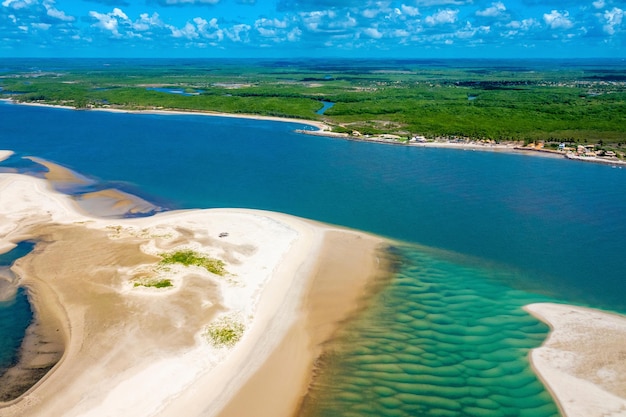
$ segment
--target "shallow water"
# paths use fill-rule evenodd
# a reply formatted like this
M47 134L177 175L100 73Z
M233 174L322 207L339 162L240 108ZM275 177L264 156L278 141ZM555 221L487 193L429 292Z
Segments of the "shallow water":
M447 256L435 255L422 248L402 246L395 251L401 260L400 269L391 284L376 299L373 307L352 323L327 345L329 351L322 361L322 371L315 381L300 414L305 417L340 416L421 416L490 417L521 416L545 417L560 415L551 398L530 368L527 359L529 350L540 345L548 333L548 328L522 310L523 305L547 299L526 292L512 289L507 283L515 276Z
M31 324L33 315L26 291L22 288L18 288L16 293L9 298L0 301L0 375L9 367L15 363L20 346L27 327ZM12 250L0 255L0 268L3 276L9 275L12 279L12 275L9 269L13 262L29 253L35 245L31 242L22 242Z

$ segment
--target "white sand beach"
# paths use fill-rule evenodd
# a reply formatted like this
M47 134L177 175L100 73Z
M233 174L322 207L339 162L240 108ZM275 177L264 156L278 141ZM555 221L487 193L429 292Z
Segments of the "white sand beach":
M550 325L551 332L547 341L541 347L531 351L531 361L536 371L556 398L565 417L611 417L626 416L626 317L596 310L568 305L542 303L528 305L525 309L539 319Z
M20 284L28 288L38 324L37 336L63 358L30 390L12 402L0 404L0 416L146 416L291 415L305 393L320 346L341 322L357 308L370 283L381 271L382 264L377 256L384 241L362 233L335 228L276 213L242 210L196 210L163 213L150 217L130 219L101 219L80 212L70 198L51 190L47 181L16 174L0 174L0 249L4 251L25 238L38 241L35 250L13 266ZM221 277L197 266L159 266L160 254L186 248L224 262L226 274ZM232 347L215 345L206 334L208 326L228 326L233 323L243 326L243 337ZM134 284L159 279L170 279L172 287L158 288ZM28 359L37 362L41 355Z
M5 160L12 156L14 152L12 151L4 150L0 150L0 162Z

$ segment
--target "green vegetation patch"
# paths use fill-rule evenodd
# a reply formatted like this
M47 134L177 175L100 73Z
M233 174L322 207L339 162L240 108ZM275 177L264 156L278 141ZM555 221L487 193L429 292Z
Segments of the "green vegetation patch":
M180 250L170 253L164 253L159 255L163 257L160 263L164 265L175 264L181 264L185 266L198 266L203 268L210 272L220 276L226 275L225 264L222 260L210 258L199 253L189 249Z
M134 282L134 287L138 287L143 286L143 287L162 288L172 287L173 285L170 279L151 279L141 279Z
M243 335L245 327L241 322L231 317L225 317L208 326L204 334L204 335L210 344L216 347L232 347L240 340Z

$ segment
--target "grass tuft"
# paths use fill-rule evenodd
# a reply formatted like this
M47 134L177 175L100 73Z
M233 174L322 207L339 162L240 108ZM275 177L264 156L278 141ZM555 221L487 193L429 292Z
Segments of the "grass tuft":
M172 287L173 285L170 279L142 279L134 282L134 287L138 287L143 286L143 287L162 288Z
M231 317L225 317L208 326L204 335L211 344L216 347L232 347L240 340L244 332L244 326L242 323Z
M210 258L191 250L187 249L188 250L181 250L170 253L163 253L159 255L162 256L161 264L165 265L172 264L181 264L187 266L199 266L214 274L222 276L226 274L225 264L222 260Z

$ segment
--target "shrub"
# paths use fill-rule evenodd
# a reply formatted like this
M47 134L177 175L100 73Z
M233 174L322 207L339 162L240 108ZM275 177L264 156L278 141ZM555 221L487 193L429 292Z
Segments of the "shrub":
M226 272L224 262L220 260L207 257L192 250L186 249L188 250L181 250L174 252L160 254L163 258L160 263L165 265L170 264L181 264L187 266L197 266L205 268L208 271L217 275L223 276Z
M141 286L146 287L161 288L165 288L173 286L173 285L170 279L142 279L134 282L134 287L138 287Z
M240 340L244 332L244 325L240 322L231 317L225 317L208 326L204 335L211 344L216 347L232 347Z

